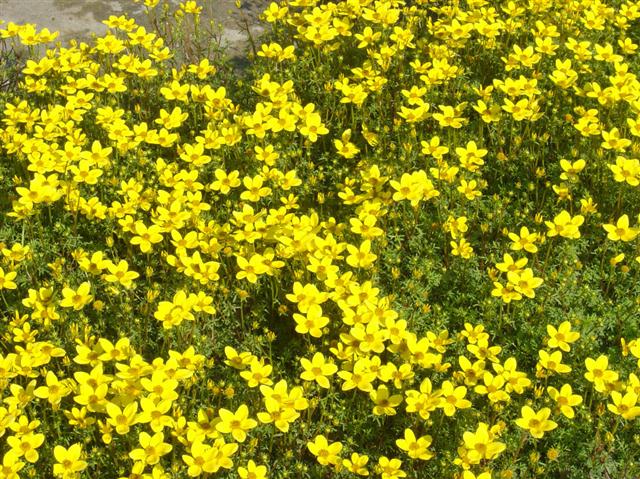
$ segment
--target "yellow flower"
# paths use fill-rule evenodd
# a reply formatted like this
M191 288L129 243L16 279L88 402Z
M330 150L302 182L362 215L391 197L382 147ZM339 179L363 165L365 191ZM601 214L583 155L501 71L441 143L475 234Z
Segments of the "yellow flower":
M460 333L462 337L466 338L469 344L476 344L479 340L484 339L488 339L489 335L484 330L484 326L481 324L474 326L469 323L465 323L464 326L465 330Z
M221 169L216 169L214 173L216 180L210 186L212 190L217 191L225 195L229 193L231 189L236 187L240 185L241 183L239 179L239 171L235 170L228 173Z
M189 85L182 85L177 81L173 80L169 86L163 87L160 89L160 93L163 95L166 100L175 100L183 102L188 103L188 94L190 89Z
M393 195L393 201L410 200L412 206L416 207L420 201L424 201L440 195L439 191L435 189L431 181L424 170L419 170L410 174L404 173L399 181L393 180L389 181L390 186L396 191Z
M537 100L535 99L524 98L519 100L515 103L505 97L502 107L503 110L511 114L514 120L518 121L522 121L526 119L534 121L541 117L542 115L539 111L540 107Z
M194 321L195 317L191 311L192 307L192 299L183 291L181 290L176 293L171 301L161 301L158 305L156 312L154 314L154 318L162 322L165 329L169 329L180 324L184 321Z
M574 182L578 180L578 174L583 170L586 165L586 160L580 159L572 163L565 159L560 159L560 165L564 172L560 174L560 179L567 181L572 181Z
M141 221L137 221L134 226L135 233L130 242L134 245L139 245L141 252L146 253L151 252L153 243L154 244L160 243L163 239L161 232L161 228L157 225L153 224L147 228L145 224Z
M527 268L520 272L511 271L507 272L507 278L509 282L517 292L530 298L534 298L535 294L534 290L543 284L543 278L535 277L531 268Z
M631 186L636 186L640 185L640 161L637 159L628 159L622 156L617 156L615 164L609 164L608 167L613 172L615 182L625 182Z
M221 421L216 426L216 430L222 433L228 434L230 433L237 442L244 442L247 436L247 431L256 427L258 422L248 417L249 413L247 405L242 404L236 411L235 413L223 408L218 411Z
M106 404L106 411L108 415L107 421L110 425L115 427L117 433L121 435L127 434L132 426L137 422L137 417L138 403L134 401L126 406L122 409L116 405L110 402Z
M146 397L140 399L140 408L141 410L135 418L135 422L143 424L149 423L150 428L154 432L161 432L166 427L172 424L173 419L169 416L167 414L171 408L171 401L163 400L159 401ZM115 412L113 409L111 413Z
M318 305L324 303L329 297L328 293L320 292L314 284L307 284L303 285L299 282L295 282L293 286L293 292L286 295L287 300L296 303L298 308L301 313L306 313L311 306L315 304Z
M17 285L14 281L17 275L17 271L11 271L5 272L0 266L0 290L5 289L16 289Z
M535 243L538 239L538 233L532 232L531 233L526 226L522 226L519 234L513 233L512 232L508 233L508 238L512 241L511 248L512 250L517 251L524 249L526 251L530 253L536 253L538 249Z
M481 115L481 119L486 123L499 122L501 117L501 109L499 105L493 104L488 105L482 100L478 100L476 104L471 107Z
M201 143L193 144L187 144L186 143L179 147L180 157L183 161L196 167L200 167L211 162L211 157L204 154L204 145ZM164 125L167 128L176 128L180 126L180 123L174 118L175 114L175 110L179 110L179 107L176 107L167 120ZM185 120L183 116L181 121Z
M617 220L616 224L603 224L604 230L608 233L607 238L613 241L617 241L621 240L625 242L631 241L637 237L640 232L637 228L631 228L629 225L629 218L625 213Z
M568 321L564 321L559 325L557 329L551 325L547 325L546 329L549 336L547 343L550 348L559 348L567 353L570 349L569 344L574 342L579 339L581 333L571 330L571 323Z
M571 367L565 364L562 364L562 355L561 351L556 351L549 353L543 350L539 350L539 358L538 367L561 374L569 373L571 371Z
M558 449L554 448L549 448L546 454L547 458L551 461L553 461L557 460L560 454L560 452Z
M419 391L413 390L406 391L406 402L407 404L406 411L410 413L417 412L425 420L429 418L431 412L435 410L439 406L441 398L441 390L433 391L432 384L429 378L425 378L421 383Z
M143 388L149 393L147 397L155 401L160 401L164 400L172 402L178 399L179 395L176 389L178 385L178 381L175 379L168 378L164 371L154 371L151 377L141 378L140 383Z
M304 369L300 376L304 381L314 381L321 387L328 389L331 385L327 376L331 376L337 372L338 368L335 364L326 361L324 356L321 352L316 352L311 360L311 361L305 358L300 359L301 364Z
M368 476L369 472L366 467L369 460L368 456L359 454L354 452L351 455L350 459L343 459L342 464L348 471L358 475L364 476Z
M169 444L164 442L164 434L161 432L157 432L152 436L145 432L141 432L139 435L139 443L141 447L133 450L129 453L129 457L135 461L139 461L149 465L153 465L159 462L161 457L169 453L174 448Z
M402 395L390 395L388 388L384 385L380 385L377 390L369 392L371 400L374 402L373 414L378 416L383 415L387 415L391 416L397 414L395 409L402 401Z
M78 162L78 165L71 165L68 170L68 171L74 175L72 180L78 183L85 183L88 185L93 185L97 184L99 178L102 174L104 170L97 168L92 168L93 164L92 162L88 160L83 159Z
M256 357L249 352L245 351L246 352L239 353L233 348L227 345L224 350L225 354L227 358L224 362L228 365L234 368L239 370L243 370L253 362Z
M242 466L238 467L238 473L241 479L266 479L267 467L263 465L257 465L253 460L249 460L247 464L246 468Z
M632 420L639 416L640 416L640 406L638 406L638 395L634 392L630 391L623 395L616 391L611 391L611 398L614 404L607 404L608 410L617 415L621 416L627 420Z
M266 273L267 269L263 261L264 258L258 254L254 254L248 260L241 256L236 256L237 263L240 269L236 274L236 279L247 279L250 283L254 284L257 282L259 275Z
M334 139L334 144L338 154L343 157L347 159L352 158L360 152L359 148L354 144L350 142L351 135L351 131L352 130L348 129L343 132L341 139Z
M478 167L484 165L484 161L482 158L489 152L485 149L478 148L475 141L469 141L465 148L459 147L455 149L457 155L458 155L461 166L472 172L476 171Z
M455 256L460 256L465 259L469 259L473 254L473 248L464 238L460 238L459 242L453 241L449 242L452 249L451 253Z
M364 238L369 240L384 234L384 230L381 228L375 226L377 220L376 216L367 214L362 219L358 218L350 218L351 230L353 232L360 235Z
M473 179L467 182L465 179L460 179L460 186L457 187L457 191L464 195L470 201L475 199L478 197L482 196L482 192L477 189L478 185L477 181Z
M200 440L195 440L190 446L189 451L189 455L186 454L182 455L182 459L188 467L188 475L195 478L203 473L201 472L217 470L218 466L213 456L214 451L211 446L203 444Z
M604 141L601 144L602 147L606 149L610 149L623 152L627 147L631 145L631 140L620 137L620 133L618 128L614 127L609 132L605 131L602 132L602 137Z
M31 255L31 248L28 246L24 246L19 243L14 243L10 249L2 244L4 246L1 248L2 255L10 260L18 263L21 262Z
M108 260L106 267L109 273L102 276L104 280L110 283L116 282L128 289L132 288L134 284L133 281L140 276L137 272L128 270L128 264L126 260L120 260L117 265Z
M593 383L597 391L604 392L607 390L607 385L617 381L618 377L618 373L608 369L608 357L604 355L600 355L597 359L586 358L585 363L587 371L584 376L588 381Z
M371 392L373 389L372 382L376 379L377 374L369 369L367 364L363 360L359 360L354 364L352 372L344 370L338 372L338 376L344 381L341 388L343 391L347 391L356 388L364 392Z
M272 191L270 187L263 186L264 181L262 176L258 175L252 178L250 177L245 177L243 180L243 186L247 189L242 192L240 198L247 201L256 202L262 198L268 196Z
M60 476L64 478L75 477L77 473L83 471L88 465L86 461L80 459L82 455L82 444L76 443L67 448L58 445L54 447L54 455L56 462L53 467L53 472L54 476Z
M462 479L492 479L492 477L491 472L487 471L478 474L474 474L474 473L468 470L464 470L466 471L463 471Z
M573 407L582 403L582 396L573 393L572 388L570 384L564 384L559 391L555 388L550 386L546 388L549 395L556 403L563 415L570 419L574 418L574 414Z
M316 112L312 112L305 115L303 122L299 130L301 134L305 136L312 142L317 141L319 135L325 135L330 132L326 127L321 118L320 114Z
M191 73L195 74L200 80L204 80L207 76L211 74L215 74L217 70L215 66L210 64L209 58L203 58L197 65L195 64L189 65L188 70Z
M425 103L415 108L409 108L403 105L400 108L401 112L398 112L398 116L405 119L406 122L410 124L419 122L423 120L426 116L429 108L428 104Z
M2 463L0 466L0 471L4 474L6 478L19 478L18 473L25 465L25 463L19 460L19 455L13 452L9 451L3 455ZM0 31L0 39L1 37L2 29Z
M59 303L60 307L72 308L77 311L82 309L87 304L93 300L93 297L90 293L91 285L88 281L82 283L77 290L66 287L62 290L63 299Z
M500 271L505 273L511 271L517 272L521 272L526 265L529 260L525 257L521 258L516 261L510 254L506 253L503 256L503 262L496 263L496 268Z
M457 409L463 409L470 408L473 403L465 398L468 389L464 386L456 386L450 381L444 381L441 387L441 395L439 407L444 410L445 415L449 416L453 416Z
M202 6L199 6L195 0L188 0L180 4L179 7L184 13L198 15L196 14L200 14L203 8Z
M44 442L45 437L44 434L30 432L19 436L9 436L6 440L8 445L15 454L19 457L24 457L26 461L33 463L37 462L39 455L37 450Z
M312 337L317 338L321 337L323 333L321 329L329 324L330 319L322 315L322 310L321 306L315 304L310 306L305 315L294 313L293 318L297 324L295 330L301 334L310 334Z
M545 432L551 431L557 427L557 423L548 419L551 412L549 408L542 408L540 411L536 412L529 406L523 406L521 409L521 417L515 421L516 425L529 431L534 438L542 438Z
M459 116L453 106L440 105L439 107L442 113L434 113L433 118L438 122L441 127L449 127L457 129L463 127L461 126L469 120Z
M421 145L422 147L421 152L426 155L433 156L436 160L441 160L445 154L449 153L449 148L440 144L440 139L438 136L434 136L429 142L425 141L421 141Z
M493 281L493 288L491 291L491 296L502 299L507 305L512 301L518 301L522 299L522 295L516 291L514 287L510 282L506 286L498 281Z
M249 388L256 387L261 384L271 385L273 382L269 377L272 371L272 366L264 363L256 358L249 364L249 370L241 371L240 376L247 381Z
M508 401L510 398L509 394L503 389L506 383L505 377L501 374L494 375L486 370L482 376L483 384L479 384L474 387L474 391L479 394L487 395L490 401L493 403L504 401Z
M414 459L427 460L431 459L434 455L428 448L432 442L432 437L428 435L417 438L411 429L407 428L404 432L404 437L396 440L396 445L402 450L407 452L410 458Z
M471 352L478 359L487 359L492 362L497 363L498 361L497 355L501 352L502 348L499 346L490 346L488 340L488 335L480 338L478 340L475 344L467 344L467 350Z
M467 458L471 464L478 464L484 459L490 460L496 457L506 449L506 444L495 440L495 435L492 428L489 428L488 424L480 422L475 432L465 431L463 435L464 445L467 450Z
M45 378L46 386L40 386L34 390L34 395L39 398L48 400L48 401L54 408L58 407L62 398L72 392L66 382L60 381L52 371L48 371Z
M377 258L377 255L371 253L371 240L364 240L359 247L354 246L350 244L347 245L347 250L349 254L346 259L347 264L355 268L369 268Z
M323 435L317 435L314 440L307 443L307 447L321 465L338 464L340 460L339 455L342 449L342 445L340 442L336 442L329 444L326 437Z
M96 50L108 54L117 54L126 48L124 42L113 35L108 33L104 36L96 39L95 46Z
M465 385L470 386L474 386L482 376L485 369L485 360L478 360L473 363L463 355L462 355L458 357L458 362L461 370L457 373L456 378L463 377Z
M378 468L381 475L381 479L397 479L402 478L407 476L406 472L401 469L402 463L399 459L395 458L390 459L385 456L381 456L378 461Z

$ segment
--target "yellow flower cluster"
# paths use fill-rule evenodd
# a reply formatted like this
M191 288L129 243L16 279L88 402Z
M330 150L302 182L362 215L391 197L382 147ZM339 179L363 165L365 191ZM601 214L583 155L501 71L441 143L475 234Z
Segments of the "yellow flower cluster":
M634 449L633 423L640 414L640 334L636 302L639 265L640 98L636 49L640 3L554 0L438 2L427 0L291 0L268 5L262 16L272 29L272 38L258 48L249 84L223 84L219 68L208 57L182 66L172 63L175 52L168 40L124 15L105 20L108 32L90 42L52 48L25 61L18 88L4 95L0 131L0 187L7 186L7 198L0 198L0 288L3 348L0 354L0 436L5 436L0 477L102 477L137 478L206 477L234 469L240 478L377 476L383 479L437 475L465 479L515 476L585 477L555 462L559 455L570 460L567 446L554 438L595 437L593 447L579 457L598 461L616 439ZM52 42L57 35L30 25L0 24L0 38L29 47ZM198 29L202 6L186 0L172 14ZM605 324L588 308L598 308L618 321ZM159 0L143 0L149 15L158 14ZM546 465L539 462L542 439L549 442ZM621 471L633 466L632 454L621 458Z

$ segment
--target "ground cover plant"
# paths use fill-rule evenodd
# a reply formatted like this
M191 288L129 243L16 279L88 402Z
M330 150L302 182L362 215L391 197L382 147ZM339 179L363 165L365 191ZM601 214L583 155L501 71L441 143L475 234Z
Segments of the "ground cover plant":
M108 33L89 42L55 45L55 34L39 26L4 23L0 103L0 392L0 478L38 477L171 478L406 478L635 478L640 474L640 377L640 228L640 83L637 77L640 1L591 1L294 0L270 4L263 14L268 33L253 45L248 70L235 74L209 37L196 2L143 1L165 37L125 16L107 18Z

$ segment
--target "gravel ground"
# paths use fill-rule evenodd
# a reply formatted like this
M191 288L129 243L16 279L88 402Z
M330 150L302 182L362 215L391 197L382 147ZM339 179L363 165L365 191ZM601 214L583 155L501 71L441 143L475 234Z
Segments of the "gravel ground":
M106 26L100 22L112 15L126 14L135 18L141 24L146 24L144 7L129 0L0 0L0 20L11 21L18 23L35 23L40 28L46 28L60 32L59 40L65 43L74 38L84 40L90 39L92 33L103 34L106 30ZM257 36L262 30L257 17L267 4L268 0L243 0L242 16L234 4L234 0L199 0L198 4L204 6L203 16L207 20L212 19L223 26L222 40L229 48L230 56L243 57L248 45L247 35L240 26L242 22L242 17L246 18L253 37ZM170 0L174 5L178 6L179 0Z

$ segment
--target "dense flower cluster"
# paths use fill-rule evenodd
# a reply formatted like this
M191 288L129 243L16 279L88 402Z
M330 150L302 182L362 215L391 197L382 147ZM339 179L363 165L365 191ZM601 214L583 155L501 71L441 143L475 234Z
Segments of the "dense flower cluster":
M125 15L104 20L109 31L91 42L52 47L39 56L34 47L55 41L56 33L30 25L0 24L0 39L30 49L17 89L1 92L0 143L0 311L3 346L0 355L0 478L51 477L167 478L172 477L451 477L465 479L528 477L634 477L638 472L640 372L640 226L640 81L637 77L640 7L639 1L475 0L444 2L433 0L291 0L270 4L261 17L272 26L242 81L228 82L208 57L184 65L173 61L177 48ZM149 15L170 14L178 29L199 31L201 6L186 0L172 12L170 2L143 0Z

